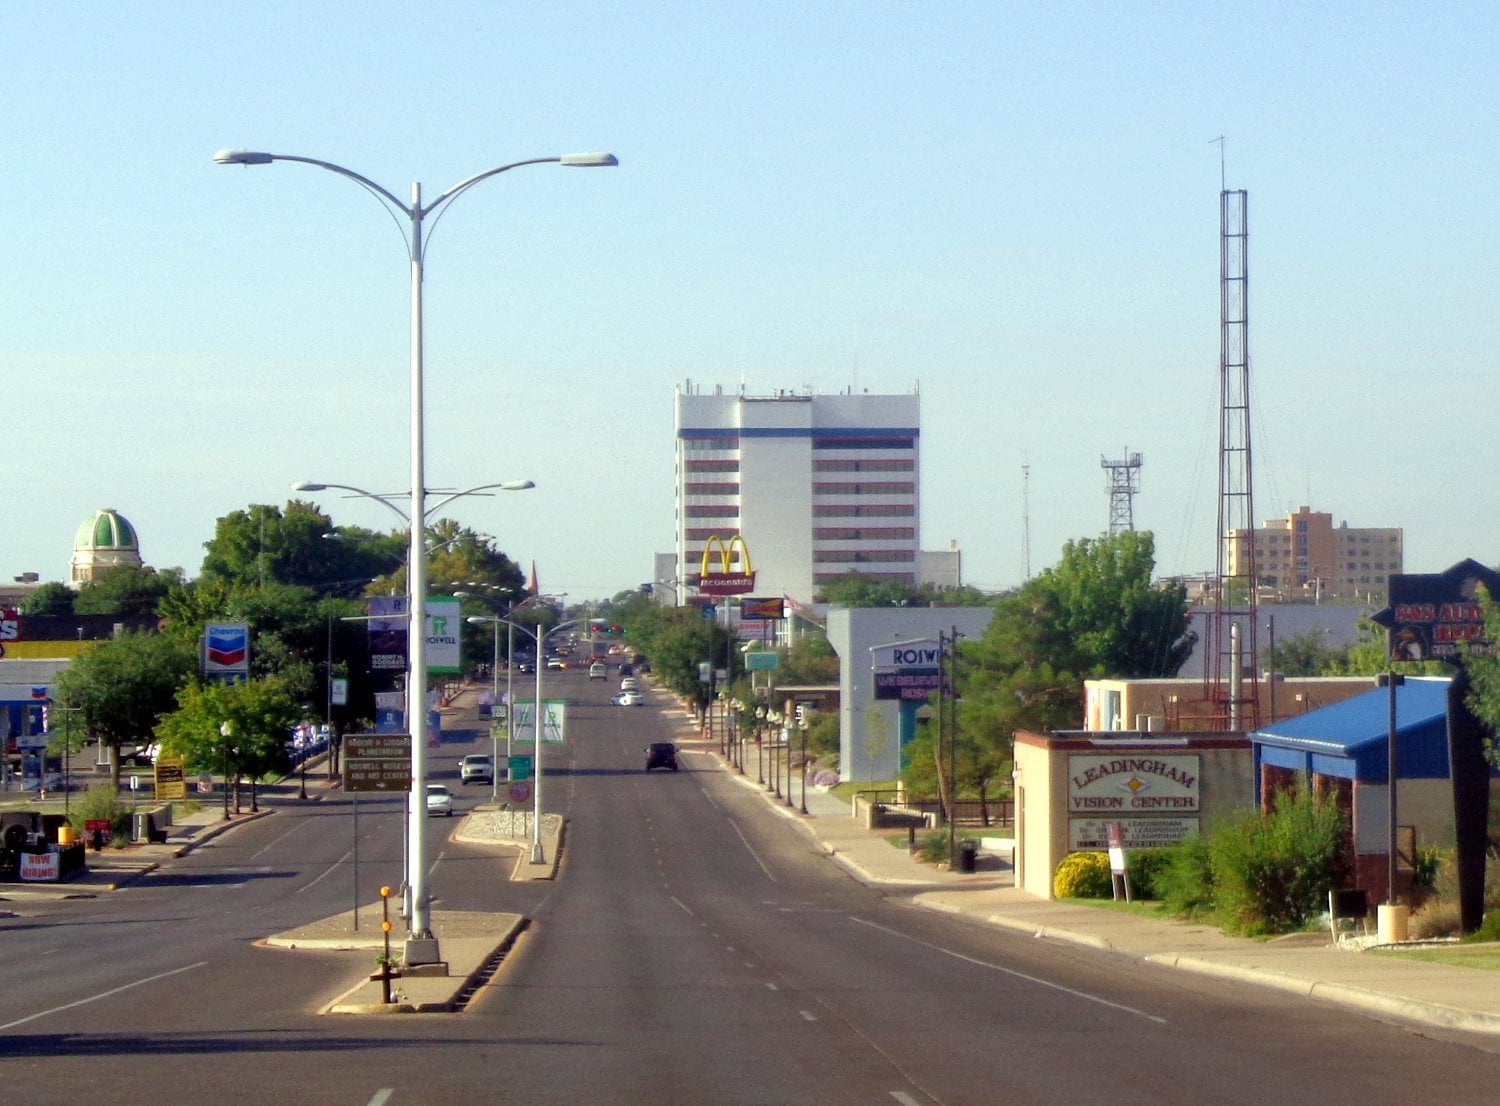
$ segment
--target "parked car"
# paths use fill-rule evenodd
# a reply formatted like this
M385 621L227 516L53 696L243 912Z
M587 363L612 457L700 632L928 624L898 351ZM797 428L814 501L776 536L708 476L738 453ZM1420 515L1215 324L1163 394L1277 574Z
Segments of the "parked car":
M589 679L605 679L607 676L607 668L603 663L595 662L590 665L589 674Z
M428 784L426 791L426 808L429 816L436 815L452 816L454 812L453 796L445 786L437 784Z
M494 783L494 766L490 755L475 754L463 757L460 762L460 773L461 783L465 785L472 783Z
M654 768L668 768L675 772L678 768L677 759L677 748L674 743L664 742L658 742L650 744L646 749L646 762L645 769L648 773Z

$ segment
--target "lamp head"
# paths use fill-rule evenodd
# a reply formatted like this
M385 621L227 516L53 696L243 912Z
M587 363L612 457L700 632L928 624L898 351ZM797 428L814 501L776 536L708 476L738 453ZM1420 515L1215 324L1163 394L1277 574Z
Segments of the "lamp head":
M219 164L232 164L249 165L268 164L274 160L273 154L255 151L222 149L213 154L213 160Z
M301 492L314 492L327 490L327 485L320 483L308 481L301 481L291 486L291 490Z
M617 157L611 153L602 152L583 153L564 155L558 159L561 165L579 167L613 167L619 164Z

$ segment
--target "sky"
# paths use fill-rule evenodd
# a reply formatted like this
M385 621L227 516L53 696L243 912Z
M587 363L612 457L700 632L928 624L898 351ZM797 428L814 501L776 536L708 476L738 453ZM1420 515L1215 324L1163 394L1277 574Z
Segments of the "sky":
M1213 572L1217 502L1220 188L1248 190L1253 513L1262 521L1308 505L1352 526L1403 526L1408 573L1500 559L1500 435L1473 422L1491 371L1500 219L1498 16L1494 5L916 2L670 3L108 2L5 5L0 15L0 167L13 196L1 218L9 262L0 292L0 375L11 412L0 495L0 575L66 579L75 530L97 507L115 507L137 526L146 563L196 573L218 517L258 502L285 505L302 479L388 492L409 487L409 272L403 226L351 181L309 165L217 166L213 151L237 147L316 158L350 168L404 199L419 180L426 200L497 164L575 152L613 151L617 169L524 166L474 186L428 225L425 290L427 485L439 489L531 478L537 490L453 502L445 510L574 600L602 598L652 579L652 554L673 548L674 388L921 393L923 548L961 548L965 583L1001 590L1055 562L1064 543L1108 530L1110 478L1099 462L1142 454L1134 525L1154 532L1160 574ZM376 502L318 494L336 524L385 528L398 521Z

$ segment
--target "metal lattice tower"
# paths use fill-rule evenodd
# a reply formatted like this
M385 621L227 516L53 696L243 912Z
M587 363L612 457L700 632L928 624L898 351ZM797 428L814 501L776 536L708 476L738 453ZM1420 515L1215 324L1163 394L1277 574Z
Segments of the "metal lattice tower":
M1124 531L1133 531L1133 496L1139 489L1139 472L1142 462L1142 455L1138 452L1132 454L1127 451L1125 459L1114 461L1101 457L1101 467L1109 473L1110 508L1109 513L1109 535L1114 536Z
M1023 484L1022 494L1023 520L1023 533L1022 531L1024 580L1028 582L1031 578L1030 542L1029 491L1029 464L1022 464Z
M1248 196L1244 190L1221 191L1221 304L1220 415L1216 586L1205 668L1205 692L1215 729L1246 730L1258 726L1257 574L1252 486L1248 268Z

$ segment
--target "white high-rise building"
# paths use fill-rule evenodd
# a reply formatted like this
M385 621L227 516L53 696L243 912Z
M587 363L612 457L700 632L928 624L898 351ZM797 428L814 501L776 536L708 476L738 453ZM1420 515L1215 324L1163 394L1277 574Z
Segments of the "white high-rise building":
M854 572L912 585L920 580L919 395L815 394L784 392L771 395L699 394L690 383L676 394L676 585L681 599L694 594L705 546L711 538L742 537L756 574L754 594L810 602L823 582ZM736 551L734 570L743 570Z

